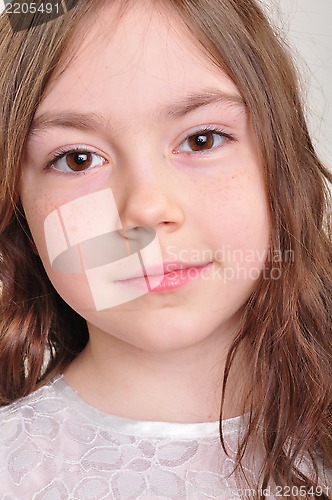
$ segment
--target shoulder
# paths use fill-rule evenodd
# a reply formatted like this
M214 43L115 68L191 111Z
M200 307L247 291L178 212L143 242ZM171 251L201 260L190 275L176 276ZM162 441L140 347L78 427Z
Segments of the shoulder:
M302 472L308 477L315 480L317 472L318 482L319 486L315 489L310 487L310 492L315 491L318 496L322 496L322 493L327 494L332 491L332 471L326 464L324 459L321 455L317 453L313 453L312 455L307 454L300 463L298 468Z
M35 481L40 472L40 467L45 463L50 455L60 450L56 439L61 433L62 426L68 414L68 402L63 394L63 385L59 376L51 382L46 384L27 396L7 406L0 408L0 493L15 493L23 491L23 483L28 487L30 480Z
M53 412L55 411L54 407L59 407L59 404L62 399L61 388L61 384L59 384L61 378L60 376L51 381L30 394L20 399L9 405L0 408L0 426L5 424L9 420L16 418L29 418L34 410L46 411L46 407Z
M13 444L18 442L20 437L34 436L42 434L48 434L51 427L56 427L56 420L60 419L56 417L64 410L65 402L61 395L61 387L58 386L59 377L25 397L9 405L0 408L0 448L6 447L8 450Z

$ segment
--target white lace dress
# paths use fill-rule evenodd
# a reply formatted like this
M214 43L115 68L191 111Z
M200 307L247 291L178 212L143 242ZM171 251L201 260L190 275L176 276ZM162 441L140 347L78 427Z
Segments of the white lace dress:
M116 417L92 408L59 376L52 382L21 400L0 410L0 500L88 500L115 499L120 500L155 499L223 499L231 500L249 496L237 483L233 470L233 462L222 450L219 438L219 422L191 424L139 421ZM224 432L228 446L235 451L239 431L244 425L244 418L237 417L223 422ZM254 468L248 464L248 476L254 478Z

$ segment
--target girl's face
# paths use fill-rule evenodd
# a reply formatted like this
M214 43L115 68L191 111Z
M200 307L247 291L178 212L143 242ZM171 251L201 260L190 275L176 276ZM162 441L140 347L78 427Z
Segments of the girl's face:
M136 5L126 14L117 27L114 7L108 7L90 27L70 65L62 72L60 67L35 115L35 127L28 140L20 191L22 203L37 249L52 283L64 300L87 320L91 338L116 338L150 351L170 351L215 338L233 336L238 326L239 312L253 288L265 261L269 238L268 210L257 151L246 108L234 83L210 62L178 20L171 20L147 7ZM61 157L53 161L60 148ZM129 246L136 239L137 247ZM182 267L190 270L174 271Z

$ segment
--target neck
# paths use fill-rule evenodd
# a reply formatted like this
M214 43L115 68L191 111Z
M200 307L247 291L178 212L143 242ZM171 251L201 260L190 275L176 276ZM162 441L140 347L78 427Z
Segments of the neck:
M142 420L195 423L193 422L219 421L222 382L226 358L231 338L219 331L205 342L171 352L150 352L131 345L90 325L90 339L88 345L64 372L64 378L89 404L102 411L123 417ZM239 370L240 362L231 369L222 418L229 418L242 414L241 397L243 389L240 383L243 378Z

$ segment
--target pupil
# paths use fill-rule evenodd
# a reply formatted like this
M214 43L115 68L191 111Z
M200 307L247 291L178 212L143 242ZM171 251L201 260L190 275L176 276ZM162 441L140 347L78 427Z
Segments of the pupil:
M209 132L202 134L194 135L188 138L188 143L190 147L193 151L208 150L212 148L214 144L214 134Z
M87 154L79 153L78 152L75 156L75 162L79 164L80 165L81 165L87 161Z
M91 153L79 152L75 153L72 153L67 156L67 163L71 170L76 171L76 172L85 170L89 168L92 162L92 157Z
M208 140L206 135L200 135L196 137L196 141L195 141L198 146L201 146L206 144Z

